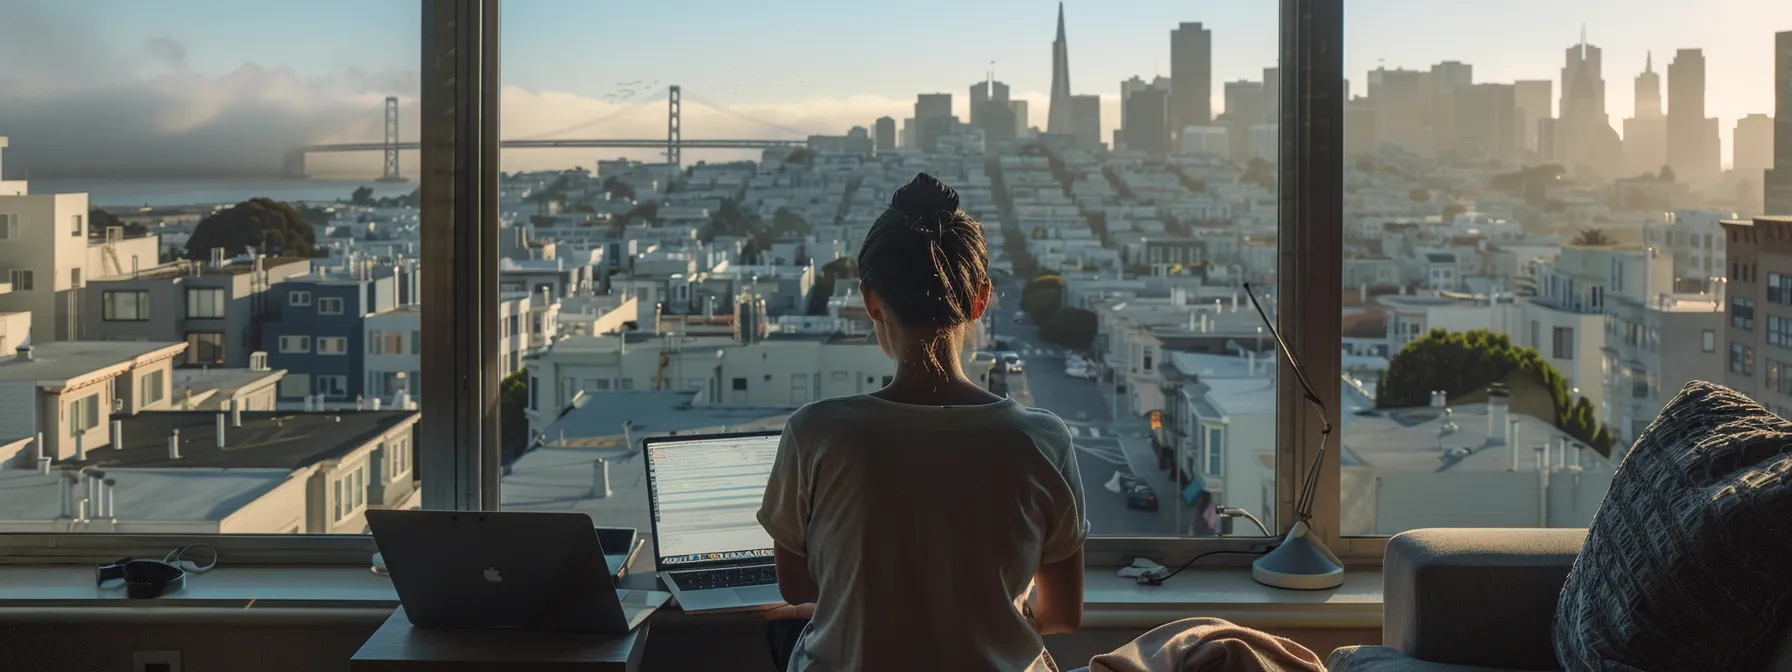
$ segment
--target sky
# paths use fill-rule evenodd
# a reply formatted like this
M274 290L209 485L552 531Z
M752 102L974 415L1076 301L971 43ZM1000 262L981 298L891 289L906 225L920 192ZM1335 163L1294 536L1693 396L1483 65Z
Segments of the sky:
M272 170L286 146L310 142L378 139L380 100L388 94L402 97L406 122L414 122L420 49L419 2L350 0L0 0L0 135L12 135L7 174ZM503 129L507 137L538 137L608 115L635 101L645 103L599 126L571 130L571 137L658 137L664 134L663 86L680 83L685 99L684 137L793 137L793 132L840 133L881 116L908 117L916 92L951 92L962 115L968 86L991 72L1032 104L1030 123L1043 126L1057 3L1039 0L908 0L898 5L822 0L698 1L510 0L502 13ZM1607 104L1616 129L1632 109L1632 81L1650 50L1661 73L1677 48L1703 48L1708 64L1707 105L1726 137L1738 116L1772 111L1772 32L1792 29L1792 3L1781 0L1351 0L1346 4L1345 71L1360 95L1365 71L1378 66L1420 68L1449 59L1472 64L1476 82L1558 78L1565 48L1578 42L1584 24L1588 42L1604 48ZM1169 32L1180 22L1201 22L1213 31L1215 111L1224 80L1255 79L1277 59L1277 3L1266 1L1080 0L1065 4L1073 90L1105 96L1104 127L1117 125L1119 81L1134 75L1169 74ZM595 159L576 152L511 152L505 158L507 169L567 166ZM313 157L312 170L375 171L377 156Z

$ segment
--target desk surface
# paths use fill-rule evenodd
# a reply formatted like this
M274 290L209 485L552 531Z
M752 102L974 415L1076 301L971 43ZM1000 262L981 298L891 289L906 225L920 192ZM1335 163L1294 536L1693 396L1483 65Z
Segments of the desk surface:
M395 672L421 670L579 670L629 672L638 672L645 649L648 623L622 635L504 630L447 630L414 628L400 606L353 656L350 668L353 672Z

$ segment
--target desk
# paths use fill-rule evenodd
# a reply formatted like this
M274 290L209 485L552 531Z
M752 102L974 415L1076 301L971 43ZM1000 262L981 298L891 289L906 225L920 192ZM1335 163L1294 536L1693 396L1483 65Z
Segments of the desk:
M609 672L639 672L650 624L644 622L628 634L614 635L505 630L445 630L414 628L400 606L352 657L351 672L407 672L465 670L537 670Z

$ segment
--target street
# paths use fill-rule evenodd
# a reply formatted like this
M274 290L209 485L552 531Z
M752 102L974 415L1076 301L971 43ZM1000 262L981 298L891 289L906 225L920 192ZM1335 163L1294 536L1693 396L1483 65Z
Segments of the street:
M1098 382L1065 376L1063 349L1043 341L1032 324L1014 324L1019 291L1006 291L989 312L992 335L1025 362L1025 373L1008 375L1009 394L1023 404L1052 411L1066 422L1072 433L1085 493L1087 513L1092 534L1104 536L1159 536L1175 534L1177 498L1167 474L1156 468L1156 458L1151 454L1146 421L1134 417L1114 422L1112 396L1103 393ZM1126 508L1125 494L1110 492L1104 487L1117 470L1138 476L1156 491L1160 507L1154 512Z

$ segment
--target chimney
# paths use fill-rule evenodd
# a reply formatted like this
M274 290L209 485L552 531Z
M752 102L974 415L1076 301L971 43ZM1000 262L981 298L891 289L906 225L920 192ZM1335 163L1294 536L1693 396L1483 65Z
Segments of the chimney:
M87 459L84 439L85 435L85 431L80 431L73 434L74 449L75 451L74 457L75 461L84 461Z
M1447 394L1441 390L1433 390L1430 394L1430 400L1429 405L1434 408L1443 408L1447 406Z
M232 427L238 428L242 427L242 403L235 403L227 401L226 404L229 408L230 414L230 422Z
M177 428L171 431L168 443L168 459L173 460L181 460L181 455L179 445L180 440L179 436L180 432Z
M31 361L34 359L33 354L33 347L27 342L20 345L16 348L16 357L18 361Z
M372 411L380 411L382 407L382 398L378 397L372 397L370 401Z
M227 417L225 413L219 411L215 418L215 435L216 447L221 450L226 447L226 424Z
M113 420L111 423L111 444L115 450L122 450L124 446L123 441L122 420Z
M61 510L61 518L74 518L74 511L75 488L79 478L75 472L63 470L59 482L59 486Z
M590 496L594 498L606 498L610 496L608 472L608 461L603 459L594 459L593 464L593 482Z
M1510 446L1512 438L1508 429L1509 392L1503 385L1495 384L1489 388L1487 406L1488 430L1489 441L1495 444L1503 443Z
M1509 420L1505 422L1507 426L1504 437L1504 443L1510 450L1512 455L1511 462L1511 470L1516 472L1519 468L1519 459L1517 445L1518 433L1517 420Z
M103 510L101 517L108 519L115 519L116 503L116 480L112 478L107 478L102 481L103 501Z
M308 394L304 396L304 412L310 412L314 411L314 397Z

